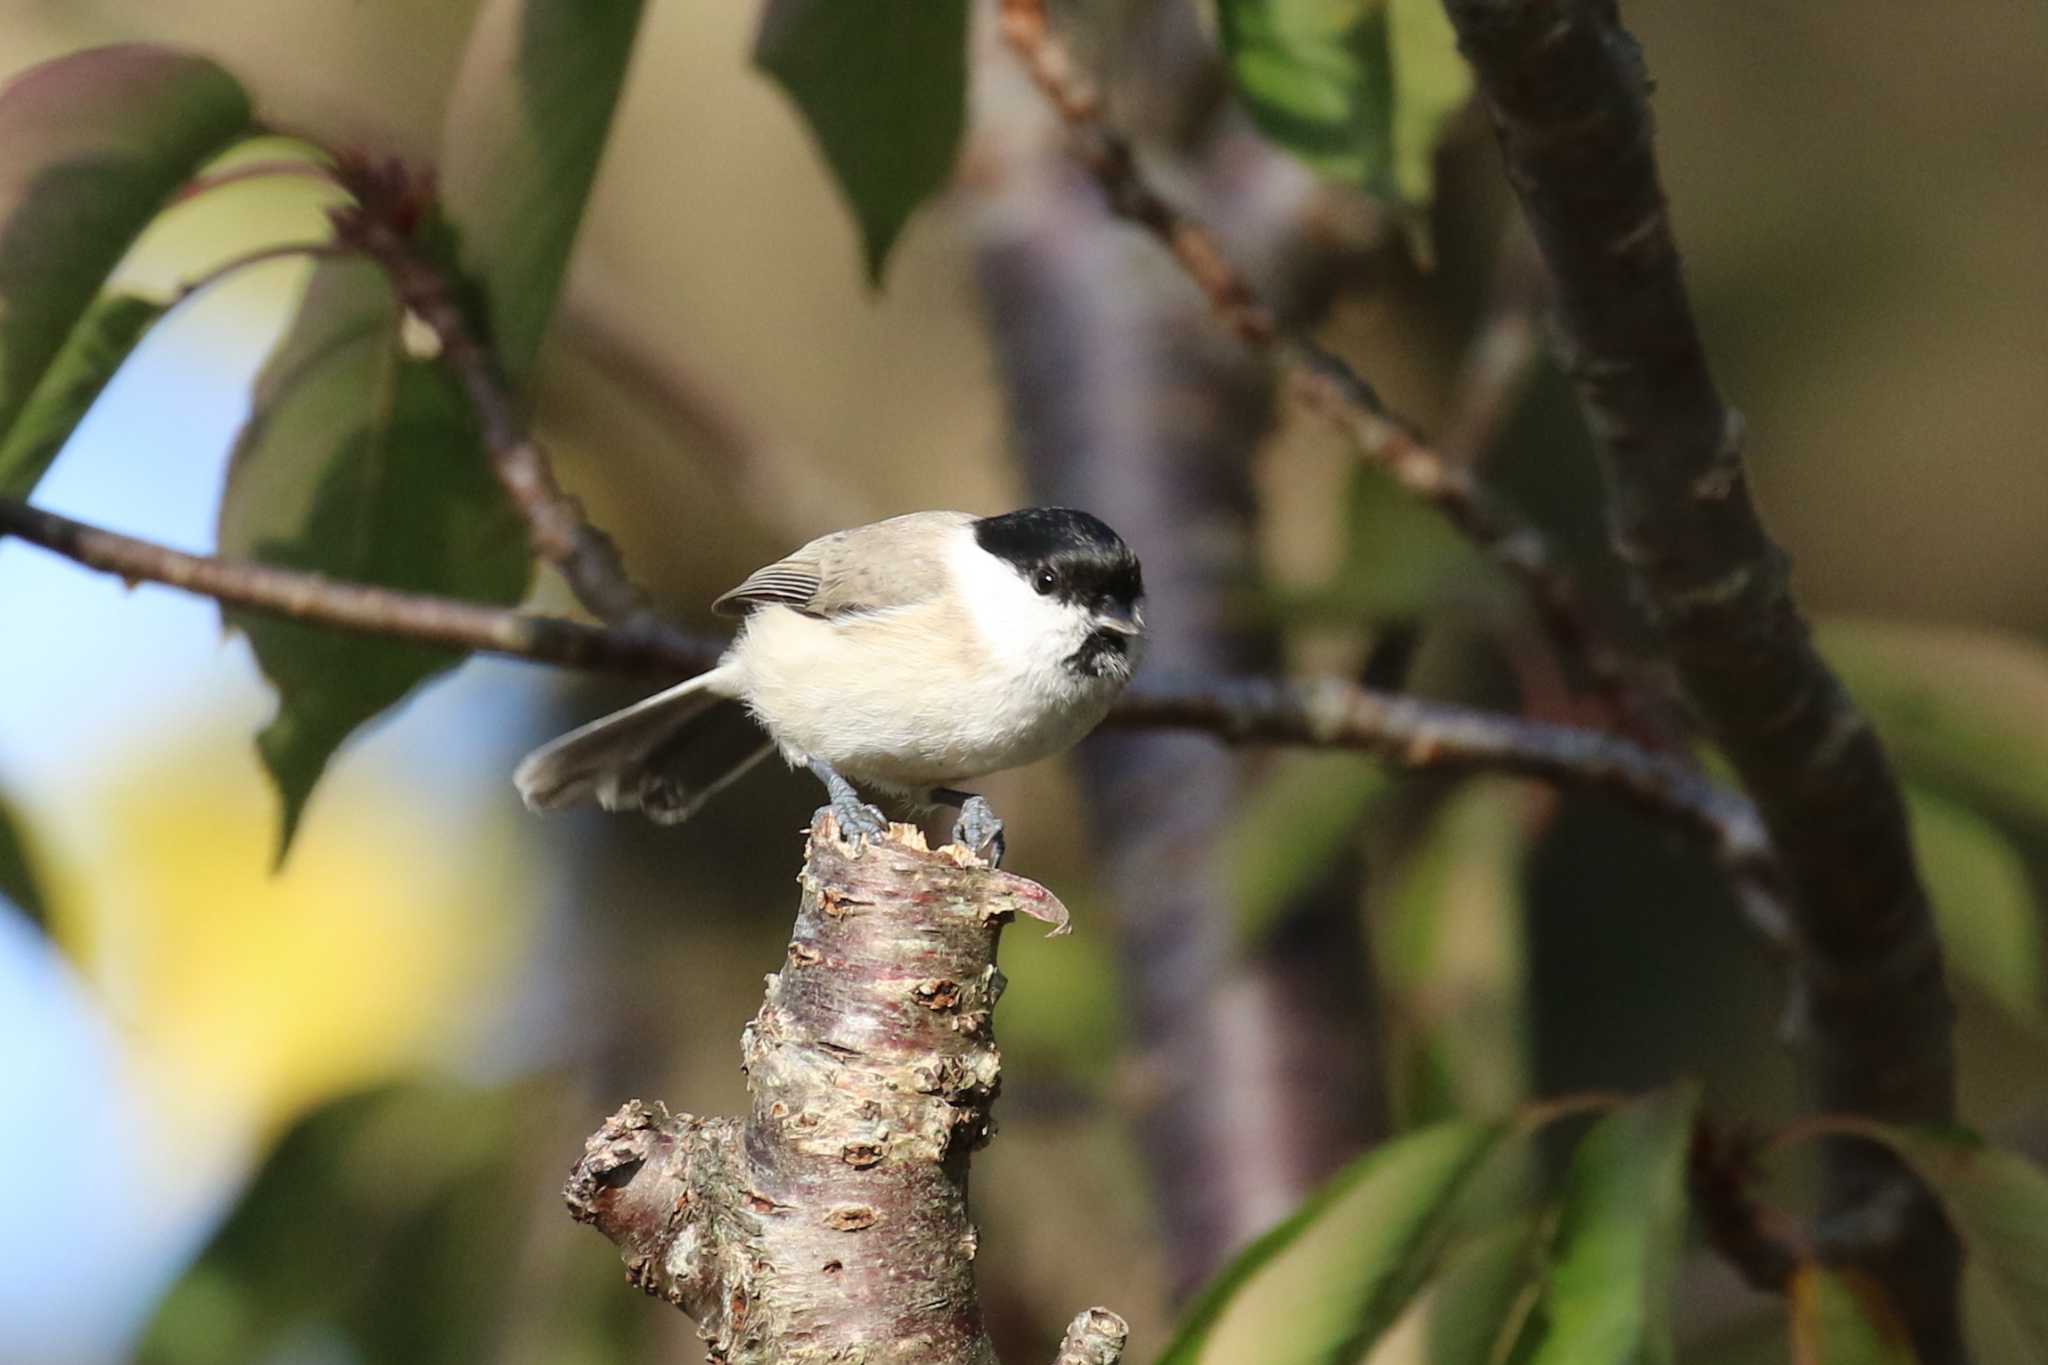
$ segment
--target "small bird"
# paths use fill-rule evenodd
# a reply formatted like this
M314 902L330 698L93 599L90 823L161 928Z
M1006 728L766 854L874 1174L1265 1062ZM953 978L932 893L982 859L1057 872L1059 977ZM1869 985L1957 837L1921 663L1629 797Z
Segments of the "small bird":
M823 781L843 833L879 838L888 827L881 811L863 802L855 785L893 794L920 808L957 807L953 839L997 863L1004 830L985 798L960 790L958 784L1064 751L1097 725L1128 681L1144 647L1143 584L1138 559L1114 531L1086 511L1031 508L991 517L936 511L914 513L823 536L758 571L714 602L714 611L745 620L719 664L708 672L564 735L525 757L513 775L527 806L544 811L592 798L609 811L637 809L663 824L681 822L774 750ZM769 739L721 776L692 785L678 777L676 763L706 711L728 698L742 701Z

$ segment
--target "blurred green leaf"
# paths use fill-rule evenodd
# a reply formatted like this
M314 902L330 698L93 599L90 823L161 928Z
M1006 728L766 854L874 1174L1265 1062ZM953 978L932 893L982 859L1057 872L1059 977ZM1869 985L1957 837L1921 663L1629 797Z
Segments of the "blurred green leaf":
M1259 1360L1264 1365L1358 1360L1396 1319L1419 1289L1449 1229L1461 1192L1507 1131L1501 1124L1447 1122L1394 1139L1344 1169L1290 1217L1252 1244L1196 1298L1158 1365Z
M2043 969L2041 935L2032 883L2024 860L1995 825L1958 803L1909 786L1907 795L1914 839L1949 964L2023 1021L2040 1019Z
M460 263L483 290L488 329L497 357L515 384L524 384L539 351L605 146L643 8L642 0L488 0L477 16L454 90L440 148L441 193L448 214L461 235Z
M1284 619L1303 624L1409 621L1440 610L1445 599L1454 594L1497 592L1499 574L1443 518L1403 491L1381 470L1360 463L1350 471L1346 488L1344 557L1325 585L1275 596L1274 608Z
M1796 1271L1789 1292L1790 1328L1794 1365L1915 1365L1916 1358L1904 1329L1876 1282L1855 1271L1837 1271L1811 1262Z
M130 244L191 172L248 128L251 110L241 86L221 68L198 56L139 44L92 49L41 64L0 88L0 440L0 494L25 496L48 463L49 425L60 405L47 390L34 405L41 430L16 438L15 428ZM94 345L89 341L69 346L69 361ZM104 327L109 319L102 310L94 325Z
M1256 941L1269 929L1277 916L1318 882L1345 849L1356 846L1369 809L1394 786L1387 769L1352 755L1287 755L1280 758L1227 833L1220 850L1228 870L1239 935L1246 941Z
M1818 632L1819 643L1877 729L1906 779L2037 834L2048 834L2048 650L2030 640L1981 630L1863 621L1824 622Z
M890 248L914 210L950 178L965 122L967 14L966 0L768 0L753 52L754 62L780 85L800 109L857 221L869 282L879 285Z
M1984 1308L1999 1313L2009 1334L2024 1342L2032 1360L2048 1359L2048 1172L2018 1154L1990 1147L1966 1135L1844 1120L1830 1127L1870 1137L1887 1145L1919 1175L1936 1194L1963 1245L1967 1262L1979 1282Z
M1389 1048L1397 1058L1397 1102L1404 1122L1425 1122L1449 1113L1500 1111L1525 1099L1529 1088L1528 1027L1524 997L1527 970L1523 864L1529 848L1520 807L1524 796L1511 781L1474 779L1431 811L1427 828L1401 863L1390 894L1382 896L1373 919L1375 953L1390 1004Z
M317 265L293 322L256 381L251 418L238 439L220 512L222 552L370 584L501 604L513 604L525 593L530 571L522 528L487 466L470 410L438 367L405 357L399 340L400 310L379 267L352 259ZM359 726L462 657L453 652L357 636L252 613L230 612L279 696L278 712L257 738L259 751L283 800L278 860L286 854L308 797L333 751Z
M0 497L26 498L122 363L168 306L164 303L124 293L109 293L96 298L70 333L31 394L21 406L13 424L0 435Z
M1415 1334L1411 1351L1394 1355L1416 1365L1502 1365L1529 1324L1538 1282L1535 1255L1536 1231L1528 1218L1517 1218L1474 1237L1447 1256L1444 1267L1392 1335Z
M1436 151L1447 126L1472 96L1472 70L1458 50L1455 33L1441 0L1387 0L1390 52L1394 84L1392 146L1394 184L1403 202L1426 205L1433 194Z
M294 1347L322 1338L344 1346L350 1359L452 1365L490 1357L500 1341L508 1264L533 1201L515 1197L521 1180L518 1095L406 1086L353 1095L314 1112L285 1135L198 1259L161 1303L134 1358L143 1365L196 1365L289 1358Z
M1686 1160L1699 1094L1697 1085L1683 1084L1623 1106L1600 1120L1580 1142L1572 1161L1553 1251L1553 1267L1541 1302L1542 1334L1532 1359L1538 1365L1666 1365L1676 1357L1669 1308L1686 1221Z
M1219 0L1218 13L1223 43L1234 84L1263 131L1323 175L1391 200L1426 204L1432 188L1434 151L1444 125L1470 95L1471 73L1456 48L1453 30L1434 0Z
M12 904L37 927L47 929L47 912L17 820L7 802L0 800L0 896Z

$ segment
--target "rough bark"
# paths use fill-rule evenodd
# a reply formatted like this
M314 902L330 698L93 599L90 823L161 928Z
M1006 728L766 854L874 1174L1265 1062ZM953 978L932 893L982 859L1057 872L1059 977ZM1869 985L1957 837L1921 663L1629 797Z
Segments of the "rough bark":
M977 1240L965 1203L970 1155L989 1139L1000 1067L990 1019L1005 982L994 961L1001 925L1021 913L1064 927L1067 912L1042 886L984 866L954 845L930 852L912 826L895 826L886 842L859 850L840 841L829 812L821 812L810 833L797 921L787 955L742 1043L752 1106L746 1117L699 1118L633 1100L591 1136L564 1192L573 1215L617 1242L631 1281L691 1315L715 1362L916 1362L920 1365L993 1365L995 1356L982 1327L972 1272ZM1091 1308L1071 1326L1059 1360L1116 1365L1125 1329L1115 1314Z
M1506 166L1554 280L1562 350L1606 464L1615 547L1633 572L1703 723L1730 758L1761 809L1789 882L1802 954L1810 1074L1820 1108L1896 1121L1946 1122L1955 1115L1951 1012L1929 903L1915 865L1901 792L1872 729L1818 653L1789 589L1787 559L1762 526L1743 472L1741 419L1717 393L1688 301L1655 160L1647 74L1611 0L1447 0L1463 49L1474 64ZM1903 1172L1874 1145L1837 1143L1830 1159L1827 1230L1837 1252L1878 1272L1909 1321L1924 1361L1961 1359L1956 1312L1957 1247L1926 1195L1902 1190Z

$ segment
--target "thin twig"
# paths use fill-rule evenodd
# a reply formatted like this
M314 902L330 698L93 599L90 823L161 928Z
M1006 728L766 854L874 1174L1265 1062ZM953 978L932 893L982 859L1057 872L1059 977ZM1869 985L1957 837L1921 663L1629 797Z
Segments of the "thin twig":
M1747 881L1768 870L1769 846L1756 812L1740 795L1709 782L1692 764L1606 732L1543 722L1373 690L1338 679L1275 680L1270 679L1139 679L1114 713L1118 723L1133 727L1194 729L1226 740L1363 750L1411 770L1491 769L1603 790L1681 823L1701 836L1728 867ZM1775 940L1783 937L1783 925L1769 920L1762 925Z
M1753 1134L1719 1125L1703 1115L1695 1124L1688 1157L1688 1185L1694 1208L1698 1211L1707 1242L1754 1288L1764 1292L1785 1293L1798 1266L1814 1257L1814 1248L1797 1223L1787 1214L1758 1198L1754 1187L1760 1182L1756 1159L1762 1147Z
M1714 785L1686 764L1613 735L1373 691L1345 680L1140 679L1108 718L1114 726L1206 732L1227 741L1360 750L1412 770L1499 770L1613 793L1701 838L1742 882L1764 885L1772 875L1770 851L1755 811L1737 794ZM194 555L98 528L12 500L0 499L0 536L12 535L129 582L155 581L244 608L330 628L585 670L684 677L714 664L723 643L664 627L596 626L427 595L363 585L257 563ZM1767 915L1759 920L1767 931L1777 930Z
M194 555L98 528L15 501L0 499L0 537L9 534L130 582L156 582L213 598L226 604L338 630L461 650L477 651L577 669L681 678L713 665L724 644L666 628L602 627L433 596L365 585L255 562Z
M356 201L331 213L339 239L357 248L384 268L401 303L433 333L440 346L439 359L460 386L479 420L481 438L499 482L526 521L534 551L557 568L580 603L602 619L620 624L648 624L657 620L646 594L627 576L616 544L585 519L580 503L558 485L548 459L528 429L521 404L459 298L457 281L424 250L414 231L430 206L431 187L396 163L379 166L351 159L338 167L337 175Z
M318 180L332 185L337 183L332 168L316 161L279 158L241 164L187 181L173 197L171 203L181 203L216 189L235 184L262 179L298 177Z
M1247 346L1270 350L1291 372L1289 388L1297 398L1337 426L1367 460L1386 471L1401 486L1436 509L1524 587L1554 647L1581 670L1590 688L1626 723L1640 715L1635 683L1618 654L1603 644L1583 601L1541 533L1499 504L1471 477L1414 435L1349 364L1312 338L1279 332L1273 315L1209 229L1167 201L1141 174L1130 144L1103 123L1101 97L1048 23L1044 0L1001 0L1001 33L1070 128L1077 156L1098 181L1113 212L1145 228L1163 244L1206 295L1217 317Z

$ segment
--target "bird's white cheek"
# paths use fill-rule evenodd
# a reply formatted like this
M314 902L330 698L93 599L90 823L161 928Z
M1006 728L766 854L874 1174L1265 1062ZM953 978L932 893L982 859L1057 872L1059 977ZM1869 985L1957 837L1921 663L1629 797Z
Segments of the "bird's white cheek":
M968 532L962 532L950 557L950 567L970 625L988 654L1006 671L1027 671L1050 658L1055 662L1076 648L1087 627L1081 612L1035 592L1013 567L983 551Z

